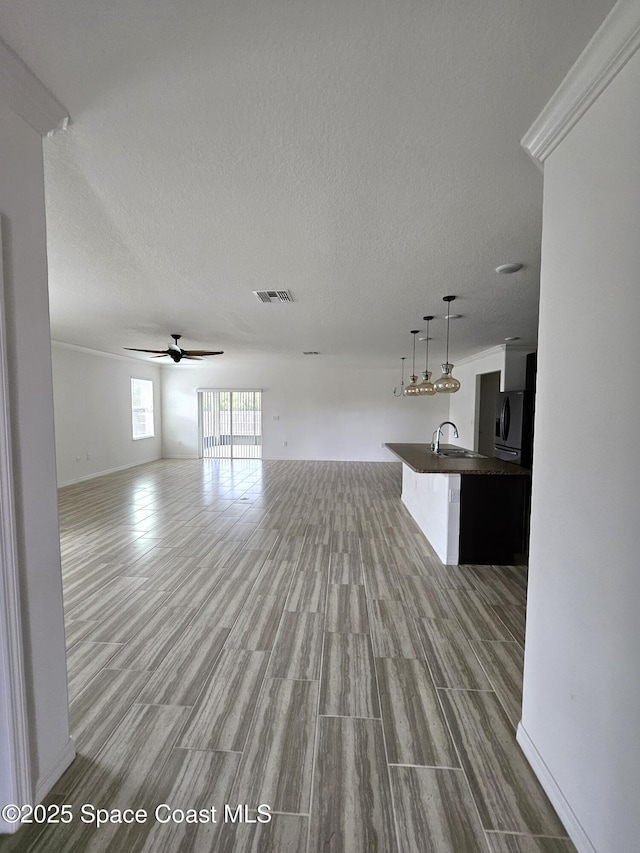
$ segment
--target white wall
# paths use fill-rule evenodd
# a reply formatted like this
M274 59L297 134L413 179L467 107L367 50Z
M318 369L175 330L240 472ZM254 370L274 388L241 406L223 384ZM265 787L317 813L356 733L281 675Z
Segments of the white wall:
M14 479L15 508L27 686L29 733L34 789L42 795L73 756L69 735L54 445L47 279L42 138L0 99L0 213L2 218L3 254ZM7 783L7 767L0 767L0 802Z
M475 450L477 442L477 423L479 415L480 376L485 373L500 372L503 376L505 368L505 346L498 346L474 356L461 361L455 365L453 373L461 383L459 391L450 396L449 418L458 426L459 438L453 442L460 446Z
M502 391L524 389L526 377L526 355L534 351L535 347L513 346L503 344L459 361L455 366L453 373L461 383L460 390L451 396L450 401L449 418L458 426L459 436L455 443L466 448L477 450L480 409L480 391L482 374L500 372L500 387Z
M380 445L386 442L429 442L435 426L448 417L448 399L440 397L411 399L393 397L393 388L399 384L398 370L387 370L325 367L321 364L288 363L275 359L261 359L252 363L235 361L230 355L221 357L199 369L183 365L170 365L162 369L163 405L163 457L198 457L198 433L196 388L263 389L263 457L267 459L345 460L360 461L389 461L397 459Z
M638 376L640 365L640 238L640 56L638 51L545 162L541 299L531 530L529 589L522 724L519 736L552 792L555 786L575 819L576 838L583 829L580 849L608 853L637 850L640 837L640 674L640 536L637 529L640 512L640 399Z
M160 368L147 362L130 358L104 355L53 343L52 349L57 472L59 486L115 470L161 458L161 413ZM131 377L154 380L155 437L133 441L131 419Z
M535 351L535 346L528 347L519 345L505 344L505 365L501 388L502 391L520 390L526 388L527 355Z

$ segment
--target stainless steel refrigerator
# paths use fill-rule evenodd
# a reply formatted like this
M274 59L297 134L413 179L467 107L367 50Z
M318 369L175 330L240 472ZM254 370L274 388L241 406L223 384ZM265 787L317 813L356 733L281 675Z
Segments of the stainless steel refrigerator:
M534 396L531 391L523 390L502 392L498 394L495 425L494 448L494 456L502 460L511 462L526 467L531 466L533 431L533 416Z

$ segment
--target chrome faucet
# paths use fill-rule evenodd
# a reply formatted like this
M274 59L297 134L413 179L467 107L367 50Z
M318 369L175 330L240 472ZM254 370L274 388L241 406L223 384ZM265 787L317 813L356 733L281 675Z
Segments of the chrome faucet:
M443 427L448 424L452 426L454 431L453 436L457 439L459 436L458 431L456 426L453 422L449 421L443 421L434 432L432 437L431 450L435 453L439 453L440 448L440 444L441 432Z

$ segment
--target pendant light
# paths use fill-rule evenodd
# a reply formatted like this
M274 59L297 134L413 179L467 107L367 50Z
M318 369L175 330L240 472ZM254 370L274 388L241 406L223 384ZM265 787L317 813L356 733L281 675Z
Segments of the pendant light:
M430 380L431 378L431 371L428 370L429 335L429 324L433 317L434 316L425 316L423 319L427 322L426 337L426 347L425 370L423 373L423 380L417 387L417 391L419 395L424 396L426 395L430 396L436 394L436 389Z
M405 388L404 393L405 396L418 396L417 377L415 374L415 358L416 336L420 330L412 330L411 333L413 336L413 363L412 374L410 378L411 381L409 385Z
M442 364L442 376L434 383L435 391L442 393L453 393L459 390L460 386L460 382L456 378L452 376L452 370L454 365L449 362L449 328L451 312L450 303L455 300L455 296L450 295L443 297L443 301L449 304L446 317L447 321L446 350L446 363Z
M401 357L401 376L400 393L396 393L397 389L396 387L393 391L394 397L399 397L403 396L404 392L404 365L405 357Z

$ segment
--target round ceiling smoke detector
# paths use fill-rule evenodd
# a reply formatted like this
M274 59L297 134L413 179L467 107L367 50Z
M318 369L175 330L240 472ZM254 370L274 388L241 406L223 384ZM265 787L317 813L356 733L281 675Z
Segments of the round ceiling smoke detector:
M523 263L506 263L496 267L495 272L501 274L512 274L520 271L523 267Z

